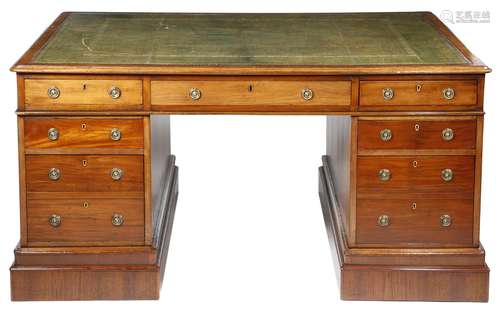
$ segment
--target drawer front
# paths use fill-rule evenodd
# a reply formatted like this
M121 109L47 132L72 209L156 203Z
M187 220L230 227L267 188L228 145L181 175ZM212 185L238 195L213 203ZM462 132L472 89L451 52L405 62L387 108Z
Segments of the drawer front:
M108 155L98 156L76 155L28 155L26 158L26 180L27 192L141 192L144 190L143 163L143 156L126 156Z
M477 94L477 88L478 82L475 80L450 80L448 81L360 81L360 87L359 104L361 109L365 109L369 110L372 107L390 107L391 110L403 110L412 109L412 107L427 107L427 109L445 109L446 105L452 109L458 106L476 107L478 103Z
M356 240L360 244L382 244L386 245L411 244L417 245L436 244L463 246L471 245L473 232L473 199L445 199L437 198L385 199L358 199L357 204Z
M416 197L424 197L436 196L443 199L449 198L472 199L474 190L474 156L426 156L404 157L358 157L357 164L357 198L372 198L382 199L387 198L404 199L409 196Z
M280 107L321 106L349 110L351 102L351 81L268 81L260 80L250 81L228 80L220 81L170 80L152 81L151 83L151 98L152 106L192 106L197 107L233 105L238 106L267 106Z
M86 110L115 109L142 109L142 80L118 80L52 79L30 78L25 80L25 106L27 110Z
M358 120L358 149L461 149L475 149L476 145L476 120L451 120L447 121L425 120L414 120Z
M47 149L70 148L116 148L143 149L144 143L144 136L143 119L124 119L78 118L57 118L53 117L47 118L24 118L24 137L25 149Z
M52 245L70 245L90 243L101 245L121 245L144 244L144 199L88 199L29 199L27 203L28 244L45 243Z

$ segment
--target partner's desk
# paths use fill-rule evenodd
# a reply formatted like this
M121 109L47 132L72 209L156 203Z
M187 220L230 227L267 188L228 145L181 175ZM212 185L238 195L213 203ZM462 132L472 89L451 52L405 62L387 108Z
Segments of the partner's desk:
M319 170L319 193L328 233L340 277L341 297L347 299L487 301L489 272L479 237L480 213L484 74L490 72L432 13L340 14L200 14L62 13L11 69L17 73L20 182L20 238L11 272L12 300L157 299L162 281L177 196L177 169L170 151L169 114L314 114L327 116L327 153Z

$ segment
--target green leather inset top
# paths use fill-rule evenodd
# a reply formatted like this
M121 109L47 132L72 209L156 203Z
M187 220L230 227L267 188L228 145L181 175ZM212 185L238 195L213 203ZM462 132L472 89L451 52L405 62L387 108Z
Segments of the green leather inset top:
M269 66L320 65L324 66L343 65L426 64L469 64L468 60L420 13L312 14L175 14L131 13L74 13L69 15L45 46L32 60L31 64L143 64L166 65L236 65L249 66L258 65Z

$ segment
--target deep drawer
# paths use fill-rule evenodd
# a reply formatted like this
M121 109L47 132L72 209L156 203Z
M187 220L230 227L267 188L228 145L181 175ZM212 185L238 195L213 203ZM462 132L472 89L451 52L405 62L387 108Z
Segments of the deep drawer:
M443 199L448 198L472 199L474 190L474 168L475 162L473 156L426 156L404 157L358 157L357 164L357 197L382 199L386 198L401 199L436 196Z
M27 192L141 192L144 190L143 163L143 156L129 156L107 155L100 156L78 155L28 155L26 158L26 180Z
M28 117L24 119L24 139L25 149L44 149L77 148L115 148L142 149L144 145L144 136L143 119L95 118L61 118L53 117L47 118L43 117L35 118Z
M202 108L209 106L222 106L229 105L237 107L266 106L273 106L274 108L307 106L312 107L336 108L340 110L349 110L351 103L351 81L303 81L281 80L152 80L151 85L151 100L153 108L164 106L171 108L178 106L190 106Z
M80 110L125 109L141 109L143 101L142 96L142 80L136 79L137 80L129 79L125 80L121 79L112 80L94 79L57 79L29 78L25 80L25 106L27 110Z
M84 198L82 199L28 199L27 206L28 240L29 245L42 245L46 244L64 246L89 244L106 245L125 245L144 244L144 199L106 199Z
M425 246L430 244L454 246L468 246L472 245L473 223L473 199L459 199L423 198L419 197L408 199L358 199L356 214L356 241L360 244L403 245L408 244Z
M476 120L420 120L416 119L408 120L358 120L358 149L461 149L475 149L476 145Z
M446 107L454 108L462 106L473 107L478 105L477 93L478 94L477 80L470 80L416 81L405 81L389 80L387 81L361 81L360 86L359 105L362 110L376 109L379 107L390 107L391 110L407 110L416 107L426 107L426 109L446 109Z

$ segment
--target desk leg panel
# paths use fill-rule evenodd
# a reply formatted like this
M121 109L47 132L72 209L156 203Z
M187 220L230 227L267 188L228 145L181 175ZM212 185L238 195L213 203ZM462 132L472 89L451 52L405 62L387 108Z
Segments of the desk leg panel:
M175 165L175 156L169 156L167 170L163 176L161 196L163 200L159 206L155 227L154 246L134 247L86 247L17 248L15 252L16 259L10 270L11 276L11 300L16 301L55 300L152 300L159 299L166 263L178 192L178 169Z
M323 165L319 169L319 192L324 218L340 289L342 300L377 300L440 301L464 301L487 302L489 290L489 269L484 260L484 250L481 245L477 248L458 248L454 249L438 248L353 248L349 247L345 230L340 215L339 202L336 198L334 182L329 163L328 158L324 156Z

